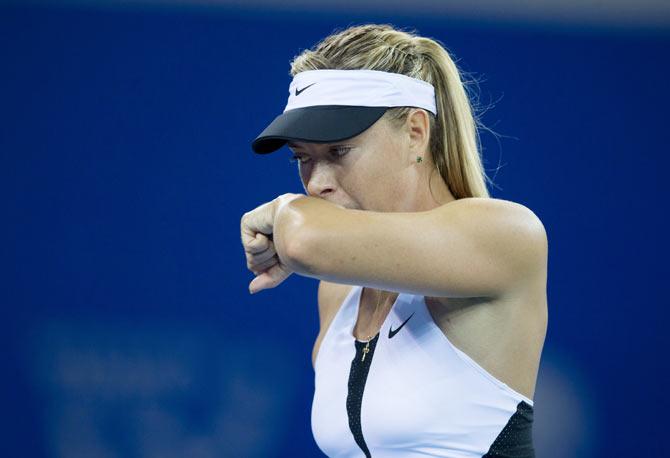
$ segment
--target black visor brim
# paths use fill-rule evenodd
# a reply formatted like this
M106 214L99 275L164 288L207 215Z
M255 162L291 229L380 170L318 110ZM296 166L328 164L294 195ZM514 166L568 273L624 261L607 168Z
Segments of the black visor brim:
M384 107L350 106L336 105L326 105L299 108L287 111L276 117L251 144L253 151L259 154L265 154L273 152L282 147L287 141L292 140L317 143L328 143L344 140L360 134L379 120L388 108Z

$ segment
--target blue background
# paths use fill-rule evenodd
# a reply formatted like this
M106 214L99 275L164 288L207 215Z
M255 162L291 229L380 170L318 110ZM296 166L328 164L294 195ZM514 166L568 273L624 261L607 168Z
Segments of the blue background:
M286 106L290 59L338 28L366 22L388 22L443 41L461 67L480 78L480 104L491 105L481 119L499 136L483 130L485 167L496 183L491 196L525 204L541 218L549 235L549 324L535 398L535 439L539 457L662 456L667 425L667 295L663 287L667 263L666 188L661 176L666 167L669 32L510 25L445 18L276 12L226 9L92 9L0 6L0 164L2 288L3 399L2 456L96 457L322 456L309 429L314 376L309 357L318 331L317 280L294 275L277 287L251 296L246 289L254 274L247 270L239 232L241 214L286 192L305 193L287 148L268 156L253 155L249 143Z

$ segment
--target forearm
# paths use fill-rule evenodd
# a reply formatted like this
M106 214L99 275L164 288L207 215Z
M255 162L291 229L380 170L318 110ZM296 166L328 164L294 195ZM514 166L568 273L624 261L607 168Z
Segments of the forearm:
M427 238L444 239L444 230L434 212L381 212L345 208L317 198L294 200L289 206L295 213L296 226L291 251L292 271L301 275L330 282L346 284L372 285L376 288L397 291L435 291L435 286L443 282L434 263L427 263L426 259L436 258L436 243L427 243Z

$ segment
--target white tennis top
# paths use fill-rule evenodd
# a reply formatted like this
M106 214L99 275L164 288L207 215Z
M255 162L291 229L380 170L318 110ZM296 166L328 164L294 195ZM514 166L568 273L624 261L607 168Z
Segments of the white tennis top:
M311 427L317 445L328 457L423 458L428 456L461 458L480 457L533 457L532 433L533 401L494 377L463 352L454 346L432 319L423 296L399 293L378 334L370 341L369 351L362 362L364 343L354 339L353 330L358 316L362 287L354 285L338 310L322 340L315 363L315 388L311 413Z

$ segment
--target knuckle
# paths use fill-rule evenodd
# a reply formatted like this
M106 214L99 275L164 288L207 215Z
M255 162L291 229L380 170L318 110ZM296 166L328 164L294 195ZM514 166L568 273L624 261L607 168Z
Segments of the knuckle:
M251 211L243 214L240 221L241 221L241 225L243 226L247 225L249 221L252 216L252 212Z

